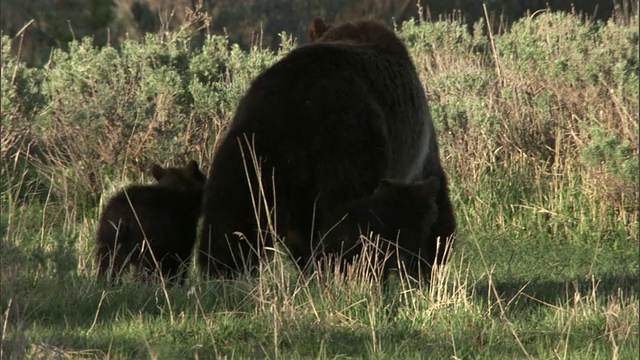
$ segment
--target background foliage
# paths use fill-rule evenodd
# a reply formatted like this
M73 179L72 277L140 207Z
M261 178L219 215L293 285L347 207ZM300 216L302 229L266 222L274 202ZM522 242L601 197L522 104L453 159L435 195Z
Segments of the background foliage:
M224 35L246 50L257 41L275 51L279 45L279 32L284 31L299 39L305 39L304 30L309 19L314 16L323 16L329 21L342 21L360 17L377 17L389 22L394 20L400 23L420 14L429 19L454 18L464 21L470 29L476 21L485 18L483 3L494 31L502 31L508 28L512 22L527 13L545 9L578 13L589 19L607 20L615 14L627 20L638 11L637 1L625 0L488 0L484 1L470 0L362 0L356 1L334 0L282 0L276 1L254 0L31 0L5 0L0 5L0 27L6 36L19 37L21 58L31 65L42 65L48 62L51 47L67 49L70 41L89 36L93 37L95 45L103 46L108 44L117 48L127 39L141 40L148 32L175 31L190 22L200 33L194 37L194 46L201 46L206 34ZM192 12L207 14L197 22L192 23Z

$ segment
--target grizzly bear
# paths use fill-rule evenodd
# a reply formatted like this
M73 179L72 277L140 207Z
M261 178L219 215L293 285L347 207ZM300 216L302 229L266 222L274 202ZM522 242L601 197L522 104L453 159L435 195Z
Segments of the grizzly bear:
M361 21L318 30L319 36L314 43L296 48L257 77L239 103L228 130L215 152L204 191L203 222L198 260L203 273L210 276L230 276L244 269L253 269L276 239L281 239L301 268L312 262L318 249L333 249L337 244L322 244L320 234L327 233L328 220L352 201L372 195L383 179L409 184L435 177L439 183L434 198L438 214L423 238L406 240L422 244L418 247L398 243L400 247L419 251L426 264L434 264L438 236L445 241L454 231L455 223L444 170L441 165L436 137L425 94L414 65L404 45L391 30L375 21ZM385 224L384 231L397 231L392 226L387 229Z
M196 161L191 160L186 167L176 168L164 168L156 164L152 168L152 174L158 183L153 185L131 185L111 198L103 210L99 220L97 235L97 244L95 256L98 267L98 276L107 276L116 283L122 272L132 266L136 268L138 280L148 280L151 275L162 275L168 282L182 284L184 283L196 238L197 222L201 213L202 191L206 177L200 170Z

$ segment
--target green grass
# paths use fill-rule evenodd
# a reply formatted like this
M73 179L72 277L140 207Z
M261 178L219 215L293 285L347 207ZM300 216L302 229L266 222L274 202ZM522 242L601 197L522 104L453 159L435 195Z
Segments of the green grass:
M100 358L194 358L238 357L329 358L341 357L356 358L521 358L529 355L535 358L633 358L637 352L637 268L637 251L630 249L600 256L604 251L583 251L577 260L571 256L579 248L542 242L544 248L558 253L547 257L543 251L531 251L531 245L516 240L508 246L509 250L491 253L496 241L489 241L480 248L480 243L488 238L480 237L458 247L454 258L431 292L404 288L399 284L386 294L380 294L377 287L361 280L330 282L326 288L314 278L298 283L287 265L275 261L262 271L260 278L205 283L192 278L191 287L164 290L157 286L128 284L112 288L94 280L91 269L74 269L65 276L21 269L11 272L11 249L2 248L4 320L8 321L3 334L3 352L17 356L22 353L32 356L61 354L72 357L95 355ZM566 262L560 269L549 265ZM86 254L80 256L82 263L89 260Z
M568 15L541 14L515 23L512 32L493 36L496 54L481 30L471 36L462 25L452 22L403 24L400 34L408 44L427 90L455 205L458 224L455 250L449 264L436 273L431 290L412 288L396 277L386 289L358 275L357 269L345 277L320 281L317 275L300 277L292 265L278 257L261 269L260 276L207 282L192 274L184 289L128 282L113 288L96 279L92 256L95 228L101 204L116 190L131 181L148 181L148 164L178 162L193 158L208 165L217 139L223 133L237 101L253 76L291 48L290 38L278 55L256 48L247 54L214 36L199 50L190 49L188 35L151 35L143 42L129 42L120 50L96 48L87 40L53 55L55 65L34 70L8 55L9 39L3 38L0 250L1 358L160 358L260 358L539 359L634 359L638 357L638 119L638 15L627 22L583 23Z

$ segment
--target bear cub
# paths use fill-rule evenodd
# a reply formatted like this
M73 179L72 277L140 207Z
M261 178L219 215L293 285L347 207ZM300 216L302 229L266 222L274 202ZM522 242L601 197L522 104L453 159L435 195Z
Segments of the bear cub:
M196 237L198 219L201 213L202 191L206 178L199 168L198 162L191 160L186 167L163 167L156 164L150 169L157 183L153 185L131 185L111 198L103 210L99 220L97 235L97 244L95 256L100 277L108 276L115 283L123 272L132 266L135 267L138 280L145 281L151 276L161 274L168 282L184 284Z
M308 25L307 32L308 39L314 43L332 43L347 44L357 46L365 46L375 48L381 51L403 58L410 58L409 54L405 46L400 39L396 36L394 32L389 30L383 22L373 20L349 22L338 26L327 24L323 18L319 17L314 17Z
M428 281L432 264L428 260L434 259L436 255L425 239L431 238L431 230L438 215L437 205L435 200L441 184L437 177L431 177L427 179L408 184L393 179L382 179L378 187L372 195L351 201L343 208L327 218L327 223L321 227L328 230L321 235L324 253L338 254L343 266L352 262L355 256L361 254L366 242L370 240L374 242L369 248L375 248L375 263L382 266L383 278L391 269L406 270L408 274L423 276ZM379 242L375 242L375 236L379 236Z

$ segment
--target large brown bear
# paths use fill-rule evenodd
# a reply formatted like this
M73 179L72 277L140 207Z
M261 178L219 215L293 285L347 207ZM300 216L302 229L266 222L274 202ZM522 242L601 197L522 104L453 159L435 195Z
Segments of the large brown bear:
M372 195L385 178L398 183L410 184L435 177L433 201L437 209L429 229L407 241L420 244L422 262L427 266L434 262L437 237L445 241L454 231L454 217L448 193L446 176L441 165L436 137L423 88L406 48L391 30L376 21L361 21L333 27L314 28L309 34L314 43L295 49L256 78L239 104L227 134L216 151L205 188L203 232L200 242L199 264L203 272L211 276L229 276L241 270L254 267L266 247L271 246L273 233L283 240L292 256L303 266L308 265L318 250L335 248L339 245L319 243L336 213L347 209L350 202Z
M164 168L157 164L152 167L152 174L157 181L156 185L133 185L118 193L109 200L100 217L97 232L96 262L98 266L98 275L102 277L107 276L115 283L123 271L134 265L139 280L147 280L150 276L162 274L167 281L181 284L184 282L196 239L197 222L201 213L202 191L206 178L199 168L197 162L192 161L184 168Z

